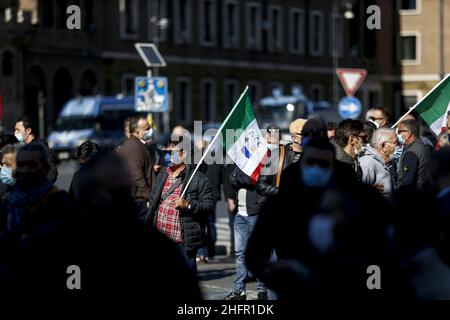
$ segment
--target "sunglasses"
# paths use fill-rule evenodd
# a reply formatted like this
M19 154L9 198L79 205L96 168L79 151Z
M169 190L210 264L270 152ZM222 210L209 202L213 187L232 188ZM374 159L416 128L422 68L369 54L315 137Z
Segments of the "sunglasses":
M304 160L306 161L305 162L308 166L312 166L317 165L322 168L328 168L331 166L331 162L323 159L321 159L308 158Z

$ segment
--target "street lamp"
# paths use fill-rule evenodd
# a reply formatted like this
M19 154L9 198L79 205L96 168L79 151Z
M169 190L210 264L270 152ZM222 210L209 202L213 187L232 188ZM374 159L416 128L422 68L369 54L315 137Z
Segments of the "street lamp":
M344 4L345 9L344 14L344 18L347 19L354 19L354 14L352 10L353 5L350 1L346 1Z

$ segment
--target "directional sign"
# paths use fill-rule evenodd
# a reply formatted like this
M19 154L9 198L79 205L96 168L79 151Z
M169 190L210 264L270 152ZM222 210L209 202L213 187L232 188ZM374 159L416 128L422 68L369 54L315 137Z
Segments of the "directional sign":
M363 69L336 69L337 75L348 97L349 96L353 96L360 86L364 80L367 74L367 71Z
M358 98L352 96L348 96L341 99L338 105L338 111L340 115L343 119L352 118L350 119L355 119L359 117L362 111L362 105Z
M136 111L153 112L168 112L168 93L167 78L163 77L154 77L150 78L146 77L135 77L135 107Z

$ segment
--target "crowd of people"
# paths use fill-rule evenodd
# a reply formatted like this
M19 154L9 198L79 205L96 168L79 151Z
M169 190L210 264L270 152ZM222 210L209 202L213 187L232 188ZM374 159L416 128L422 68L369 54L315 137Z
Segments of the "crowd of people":
M268 159L263 165L276 170L263 171L255 182L235 165L228 163L202 164L193 176L196 164L187 160L194 149L205 151L210 141L192 141L186 129L177 125L163 147L156 144L153 129L145 116L127 118L124 123L124 141L114 150L105 150L89 140L81 144L76 153L80 166L73 176L68 193L54 186L58 175L55 157L44 141L36 138L30 121L24 117L16 122L14 134L4 134L0 136L1 177L0 190L0 287L19 294L45 290L72 295L84 292L122 293L145 292L155 300L167 296L180 300L199 300L201 296L196 276L198 263L208 263L215 255L215 216L217 201L226 200L230 224L232 252L228 258L236 264L236 276L226 300L243 300L247 298L246 286L250 278L256 279L257 300L278 299L283 300L333 298L373 298L450 299L450 119L446 131L437 137L413 114L408 115L393 129L388 109L377 108L367 111L366 121L347 119L337 123L325 123L316 118L294 120L289 127L291 142L283 145L279 128L274 124L265 129ZM67 290L67 268L76 264L82 271L82 291ZM368 289L369 266L377 266L381 272L381 290Z

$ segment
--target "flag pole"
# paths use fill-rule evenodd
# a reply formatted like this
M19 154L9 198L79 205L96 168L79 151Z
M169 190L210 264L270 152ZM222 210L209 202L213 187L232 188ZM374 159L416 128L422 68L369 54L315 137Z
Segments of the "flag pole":
M450 77L450 73L437 84L421 99L404 114L391 128L395 128L405 117L409 114L424 100L438 87L445 81Z
M249 88L247 85L244 90L232 109L227 116L223 122L218 130L218 131L212 140L208 145L201 158L197 164L186 185L183 189L183 191L180 198L184 198L186 192L195 174L204 160L206 156L209 152L214 143L217 139L223 128L237 107L248 90Z

